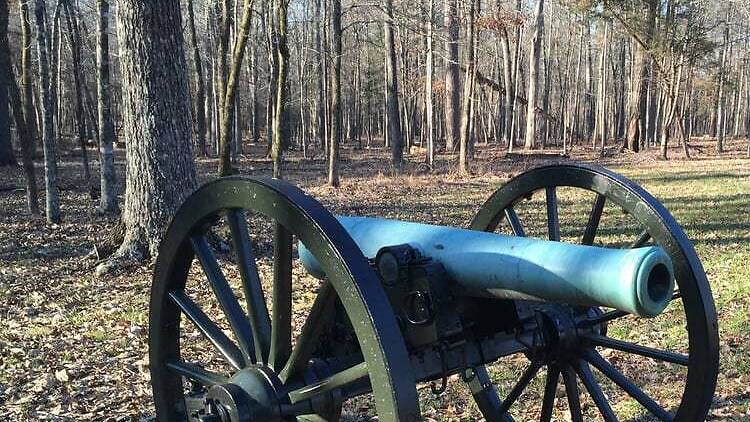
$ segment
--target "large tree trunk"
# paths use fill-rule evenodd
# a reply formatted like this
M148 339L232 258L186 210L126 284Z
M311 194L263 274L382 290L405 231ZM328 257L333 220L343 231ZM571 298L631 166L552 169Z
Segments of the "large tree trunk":
M529 79L526 120L526 131L524 145L527 150L535 147L536 143L536 100L538 88L538 78L541 48L544 32L544 0L537 0L537 4L535 8L535 23L531 49L529 53Z
M285 130L282 129L282 123L286 102L287 81L289 52L287 42L288 0L275 0L279 3L276 6L277 39L275 43L275 51L277 67L277 71L273 118L273 139L271 151L271 155L273 162L273 176L277 178L281 178L281 170L283 150L289 141L285 137Z
M342 118L341 113L341 65L342 43L341 10L341 0L332 0L331 5L331 24L332 46L333 62L330 76L331 100L331 120L328 163L328 184L335 187L339 186L339 146L341 135Z
M460 125L460 78L459 47L458 43L460 30L460 21L458 15L458 7L457 0L445 0L444 5L444 23L447 30L446 46L447 54L446 59L445 88L446 94L445 103L446 133L446 148L447 152L452 152L459 141Z
M188 22L187 21L191 39L191 49L193 58L194 70L194 85L195 91L194 112L197 152L200 156L205 156L208 154L206 142L206 119L205 96L205 82L203 72L202 60L198 40L196 35L193 0L188 0L187 4Z
M180 2L176 0L149 1L145 0L118 0L117 20L122 96L123 132L128 141L126 190L122 219L125 230L124 240L115 256L138 260L157 254L159 244L176 209L196 186L196 178L192 152L192 131L190 97L187 68L185 59Z
M100 145L100 187L101 191L100 208L102 212L113 215L119 213L119 207L117 201L117 183L115 169L113 144L115 140L114 125L111 108L110 67L108 30L109 24L109 0L97 0L98 10L97 53L97 75L98 125Z
M391 148L392 164L396 170L401 168L403 156L403 142L400 119L399 110L398 72L393 23L394 19L392 0L385 0L385 13L384 32L386 56L386 82L388 129L388 136Z
M46 9L44 0L36 0L35 12L37 31L37 45L39 61L40 92L42 107L42 125L44 158L46 201L46 218L49 223L59 223L61 219L60 210L59 189L57 181L56 142L53 124L53 92L48 57Z

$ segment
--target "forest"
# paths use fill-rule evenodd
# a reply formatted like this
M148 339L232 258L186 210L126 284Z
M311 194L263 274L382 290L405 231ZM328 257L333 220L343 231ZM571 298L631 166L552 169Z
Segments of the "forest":
M750 419L750 268L750 70L750 2L744 0L379 0L0 0L0 404L12 420L156 420L153 364L149 360L150 311L165 234L181 204L205 182L247 177L291 181L337 215L375 216L465 227L486 197L524 172L552 164L606 166L642 185L666 206L694 246L716 302L714 325L721 357L707 421ZM598 393L589 369L545 368L546 379L527 369L527 356L511 356L484 374L505 401L503 411L517 420L568 420L683 421L692 380L678 357L649 367L650 360L620 352L602 354L624 378L597 369ZM695 324L688 298L653 320L631 317L610 321L611 336L691 356L690 369L695 375L694 339L686 334ZM557 236L553 239L548 205L531 193L517 210L528 236L576 243L594 214L588 196L560 189L555 200ZM473 379L453 372L442 391L426 384L418 390L423 420L447 421L492 419L459 382ZM289 350L329 285L304 274L300 250L289 241L289 294ZM257 250L260 302L276 308L279 229L247 212L251 249ZM238 226L223 216L232 233L213 227L205 240L250 316L250 294L237 286L248 270L228 255L242 249L232 242ZM603 228L595 244L625 248L640 233L625 206L618 210L600 195L595 198ZM355 398L319 420L377 420L375 399ZM181 335L189 356L219 369L219 359L206 353L215 342L199 327ZM203 260L186 270L190 290L208 313L227 311L206 286L198 287ZM235 322L219 315L216 328L237 337ZM626 376L644 390L616 390ZM509 234L518 235L517 226L510 220Z

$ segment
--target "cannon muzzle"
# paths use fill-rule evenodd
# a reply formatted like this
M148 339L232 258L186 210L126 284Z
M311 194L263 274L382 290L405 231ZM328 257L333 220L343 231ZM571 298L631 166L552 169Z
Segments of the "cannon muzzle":
M441 263L447 272L467 295L563 303L587 306L606 306L641 316L655 316L661 313L669 302L674 290L674 277L671 259L663 249L655 246L632 249L616 249L563 243L441 226L376 218L342 216L337 218L367 258L374 258L382 247L407 244L419 250L423 255ZM320 278L325 276L315 258L300 244L299 253L303 266L314 276Z

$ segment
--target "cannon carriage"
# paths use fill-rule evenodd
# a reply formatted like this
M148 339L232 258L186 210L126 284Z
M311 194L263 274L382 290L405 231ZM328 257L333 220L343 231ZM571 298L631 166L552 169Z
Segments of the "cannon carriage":
M667 210L637 184L602 168L580 165L560 165L535 168L508 181L483 204L467 230L382 219L335 217L313 198L280 179L222 178L202 186L180 207L161 245L151 293L149 346L152 388L159 420L232 421L342 420L350 413L351 401L366 400L380 421L422 421L419 385L430 385L428 394L442 394L450 379L464 384L486 421L512 421L512 409L536 378L545 373L533 420L550 420L563 411L574 421L589 419L580 399L586 395L605 422L630 418L611 404L616 393L636 404L647 421L703 421L713 397L718 369L718 327L707 277L689 240ZM642 359L644 368L667 372L662 389L679 392L677 401L662 403L663 393L639 384L608 358L610 350ZM560 189L586 191L593 197L581 233L570 234L560 220ZM596 243L606 205L619 209L637 230L627 244L605 245ZM665 317L684 322L672 325L646 323L656 337L676 338L672 347L655 347L618 336L619 324ZM492 383L490 366L512 356L529 362L510 390L500 392ZM524 221L517 208L538 205L543 221ZM314 293L304 310L293 309L293 301L302 293ZM543 226L545 239L527 239L532 225ZM255 232L257 218L269 223L264 238ZM318 277L312 292L295 285ZM199 333L203 347L185 331ZM198 300L207 293L214 306ZM565 398L558 397L561 383Z

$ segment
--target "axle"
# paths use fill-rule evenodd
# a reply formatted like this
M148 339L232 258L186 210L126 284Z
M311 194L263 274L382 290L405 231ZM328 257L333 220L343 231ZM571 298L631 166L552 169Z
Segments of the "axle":
M633 249L617 249L578 245L448 227L376 218L340 216L338 220L351 236L366 257L373 259L383 247L406 244L416 249L425 257L438 261L466 295L560 303L587 306L606 306L641 316L655 316L661 313L668 304L674 289L673 267L670 258L662 248L653 246ZM301 243L299 249L300 259L309 273L318 278L325 276L317 261Z

